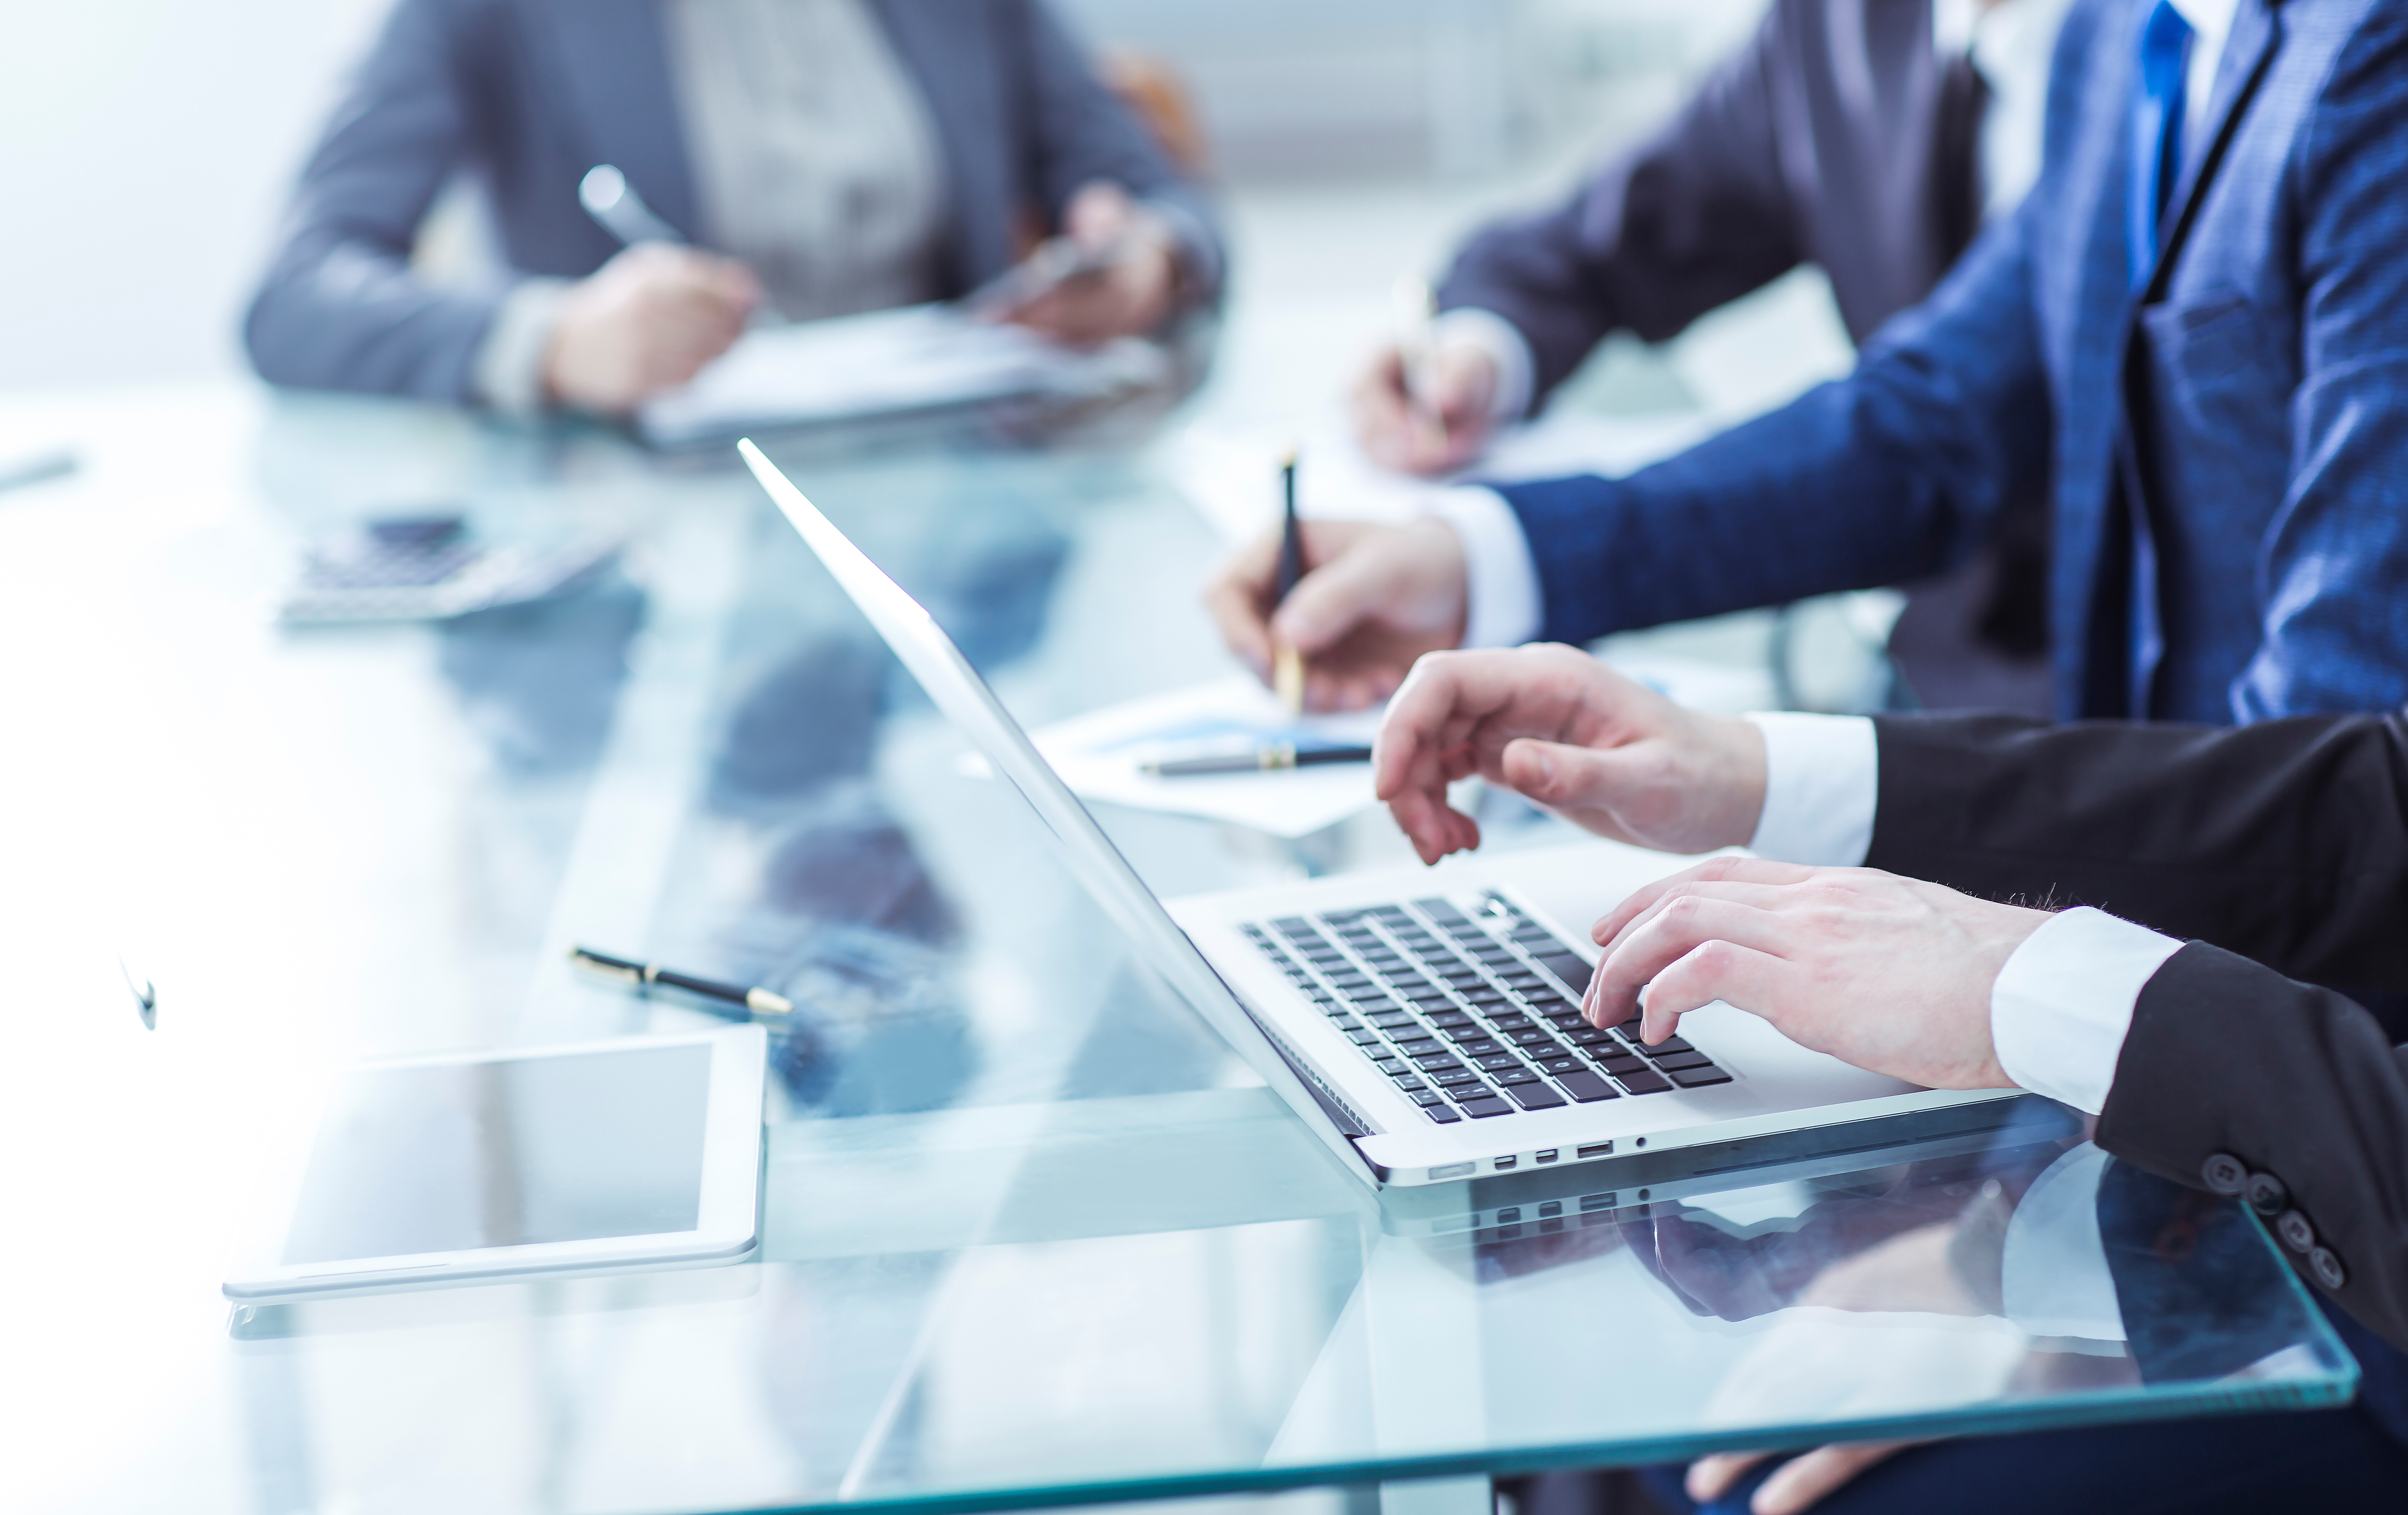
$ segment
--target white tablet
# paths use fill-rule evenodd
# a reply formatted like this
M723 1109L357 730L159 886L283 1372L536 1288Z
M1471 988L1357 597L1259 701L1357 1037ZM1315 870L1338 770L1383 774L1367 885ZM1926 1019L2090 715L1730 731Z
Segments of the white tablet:
M245 1301L290 1299L543 1273L665 1268L732 1261L755 1248L767 1035L755 1025L703 1033L422 1058L358 1065L329 1075L314 1101L314 1137L295 1142L293 1161L269 1187L259 1221L222 1288L227 1296Z

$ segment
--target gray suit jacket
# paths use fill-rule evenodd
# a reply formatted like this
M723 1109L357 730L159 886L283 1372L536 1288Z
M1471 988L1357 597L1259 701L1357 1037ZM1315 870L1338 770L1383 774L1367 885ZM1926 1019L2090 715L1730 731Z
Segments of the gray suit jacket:
M585 276L618 248L580 209L576 187L594 164L614 163L656 212L699 243L695 193L653 0L400 0L306 166L276 253L248 312L244 334L254 367L269 382L468 401L475 356L507 288L444 291L413 277L408 258L418 226L440 188L463 169L484 180L506 258L516 275ZM944 270L950 294L965 291L1010 266L1020 235L1054 226L1067 198L1082 183L1103 178L1184 212L1179 219L1207 240L1197 274L1212 283L1220 271L1211 208L1197 187L1182 180L1128 111L1107 91L1040 0L869 0L902 64L922 88L943 150L951 206Z

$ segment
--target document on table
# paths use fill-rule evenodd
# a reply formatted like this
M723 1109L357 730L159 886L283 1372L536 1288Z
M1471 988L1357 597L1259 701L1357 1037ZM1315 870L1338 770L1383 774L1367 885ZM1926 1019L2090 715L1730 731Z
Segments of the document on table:
M1374 804L1369 762L1330 764L1277 772L1165 779L1145 773L1141 764L1165 758L1248 751L1282 742L1305 746L1369 745L1377 730L1381 711L1291 718L1273 695L1249 675L1240 676L1116 705L1035 730L1031 739L1068 785L1085 800L1231 822L1286 838L1305 836L1348 818Z
M1591 473L1616 477L1684 450L1711 432L1712 423L1699 412L1619 416L1568 411L1508 429L1473 466L1447 479L1428 480L1386 470L1365 457L1342 422L1333 419L1311 429L1298 448L1297 491L1299 514L1314 518L1398 521L1412 518L1433 492L1457 483L1506 482ZM1250 540L1278 514L1282 505L1280 462L1290 439L1197 425L1164 443L1168 475L1217 534L1233 544Z
M1061 347L1017 326L974 321L950 305L923 305L838 318L756 327L687 384L650 401L637 413L637 431L650 445L673 449L725 440L745 431L864 419L1031 397L1070 399L1099 397L1159 382L1168 362L1160 350L1138 339L1122 339L1088 352Z

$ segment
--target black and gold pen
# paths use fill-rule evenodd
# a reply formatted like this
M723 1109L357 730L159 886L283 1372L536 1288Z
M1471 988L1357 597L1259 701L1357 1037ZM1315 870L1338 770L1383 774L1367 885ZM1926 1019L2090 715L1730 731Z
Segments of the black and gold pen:
M738 1006L755 1016L779 1017L792 1015L793 1003L768 989L727 984L662 967L618 958L580 945L571 947L569 957L574 965L639 987L659 985Z

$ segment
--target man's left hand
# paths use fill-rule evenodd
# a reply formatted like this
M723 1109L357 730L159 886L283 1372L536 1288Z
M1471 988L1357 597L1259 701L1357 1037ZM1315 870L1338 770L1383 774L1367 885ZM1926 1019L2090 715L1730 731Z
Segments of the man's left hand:
M1000 313L1000 318L1070 345L1092 346L1119 337L1150 333L1161 326L1173 311L1181 272L1176 239L1164 219L1133 201L1120 186L1097 181L1076 192L1064 213L1064 234L1094 266L1065 278Z
M1587 991L1584 1012L1596 1025L1617 1024L1638 1010L1644 988L1642 1035L1652 1045L1674 1033L1682 1015L1718 1000L1757 1016L1800 1045L1930 1089L2014 1088L1997 1060L1990 1026L1991 989L2009 955L2049 917L2046 912L1979 900L1949 888L1866 869L1810 868L1747 858L1719 858L1642 888L1595 925L1591 936L1605 951Z

